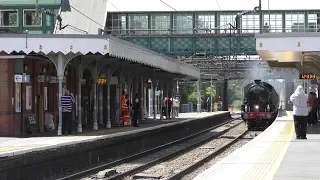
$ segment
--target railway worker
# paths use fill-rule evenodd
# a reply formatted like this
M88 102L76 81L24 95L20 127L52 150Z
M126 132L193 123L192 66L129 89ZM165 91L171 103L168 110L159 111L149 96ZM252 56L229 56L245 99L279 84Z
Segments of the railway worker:
M139 127L138 122L139 115L140 111L140 105L139 96L137 92L134 99L133 107L132 108L133 112L132 125L135 127Z
M75 103L74 100L73 94L71 94L69 90L65 89L64 91L64 95L62 97L61 95L62 111L62 133L63 135L67 135L65 131L67 128L68 134L72 135L72 104Z
M293 110L295 129L296 135L296 139L307 139L306 135L307 129L307 125L308 113L309 113L307 101L308 101L308 95L306 94L305 93L303 88L300 84L295 91L290 97L290 100L293 104Z
M122 91L121 102L121 116L122 124L125 125L125 120L126 120L125 116L126 114L127 116L126 111L128 111L128 109L126 95L125 91Z

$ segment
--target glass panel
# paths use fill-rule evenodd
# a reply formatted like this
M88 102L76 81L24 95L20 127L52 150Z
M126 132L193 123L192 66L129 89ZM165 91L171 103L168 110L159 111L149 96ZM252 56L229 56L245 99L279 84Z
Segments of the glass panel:
M215 33L215 29L214 31L215 25L215 16L212 14L198 14L200 15L196 15L196 25L197 33L201 34L210 33ZM207 29L207 33L206 31Z
M242 16L241 20L242 18L241 24L242 22L241 29L242 29L241 32L244 33L254 33L258 32L260 28L259 19L259 15L251 14L250 15L246 15Z
M60 13L59 12L59 9L55 9L52 11L56 14ZM56 23L56 16L53 17L54 27Z
M313 13L308 13L308 27L307 31L310 32L320 32L319 30L320 18L320 13L312 12Z
M51 26L52 22L52 18L51 20L52 16L48 15L46 15L46 26ZM50 11L50 12L52 11L48 9L45 11Z
M17 27L18 25L18 11L16 10L2 10L4 11L0 11L0 20L1 18L0 26L4 26Z
M35 10L25 10L24 13L24 26L42 26L42 14L38 13L37 14Z
M152 34L167 34L169 33L168 29L170 29L170 14L152 14L151 17L151 24Z
M129 14L129 21L128 23L130 31L128 32L131 34L141 35L144 34L148 34L148 15L146 14Z
M235 21L236 13L232 13L234 14L221 14L219 17L219 24L220 22L218 29L220 29L219 33L230 33L230 26L227 24L230 24L235 25Z
M112 28L111 26L112 32L112 33L119 34L124 34L126 33L125 29L126 31L126 15L124 14L112 14L111 16Z
M28 34L43 34L43 30L28 30Z
M179 34L193 34L193 20L192 15L188 14L174 14L173 21L173 26L174 32L172 33Z
M285 21L286 27L286 32L303 32L305 31L305 27L304 14L303 12L286 12L285 16L286 22Z
M263 31L264 33L273 32L282 32L282 25L283 21L282 18L282 14L278 13L270 13L272 14L265 13L263 17Z

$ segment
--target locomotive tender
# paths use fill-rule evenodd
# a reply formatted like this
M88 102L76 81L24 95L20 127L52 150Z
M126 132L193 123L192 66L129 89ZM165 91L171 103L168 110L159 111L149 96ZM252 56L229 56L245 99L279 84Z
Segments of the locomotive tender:
M259 80L254 80L254 82L250 83L244 87L244 99L243 104L241 107L241 115L242 119L246 122L249 130L253 130L257 128L266 128L273 123L276 118L278 114L279 102L279 95L275 90L273 86L266 82Z

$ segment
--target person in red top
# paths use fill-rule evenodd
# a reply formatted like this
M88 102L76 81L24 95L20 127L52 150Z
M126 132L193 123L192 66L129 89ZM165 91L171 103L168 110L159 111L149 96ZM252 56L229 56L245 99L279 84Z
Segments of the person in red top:
M172 98L168 98L168 116L170 120L171 118L172 103L173 104Z

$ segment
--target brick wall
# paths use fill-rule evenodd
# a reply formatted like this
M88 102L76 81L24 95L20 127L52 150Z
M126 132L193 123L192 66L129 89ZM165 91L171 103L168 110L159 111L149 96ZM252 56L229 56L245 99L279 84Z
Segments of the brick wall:
M0 112L0 136L13 136L14 134L14 129L16 126L16 124L13 118L13 108L14 106L12 105L13 89L14 85L13 80L13 64L12 60L0 60Z

